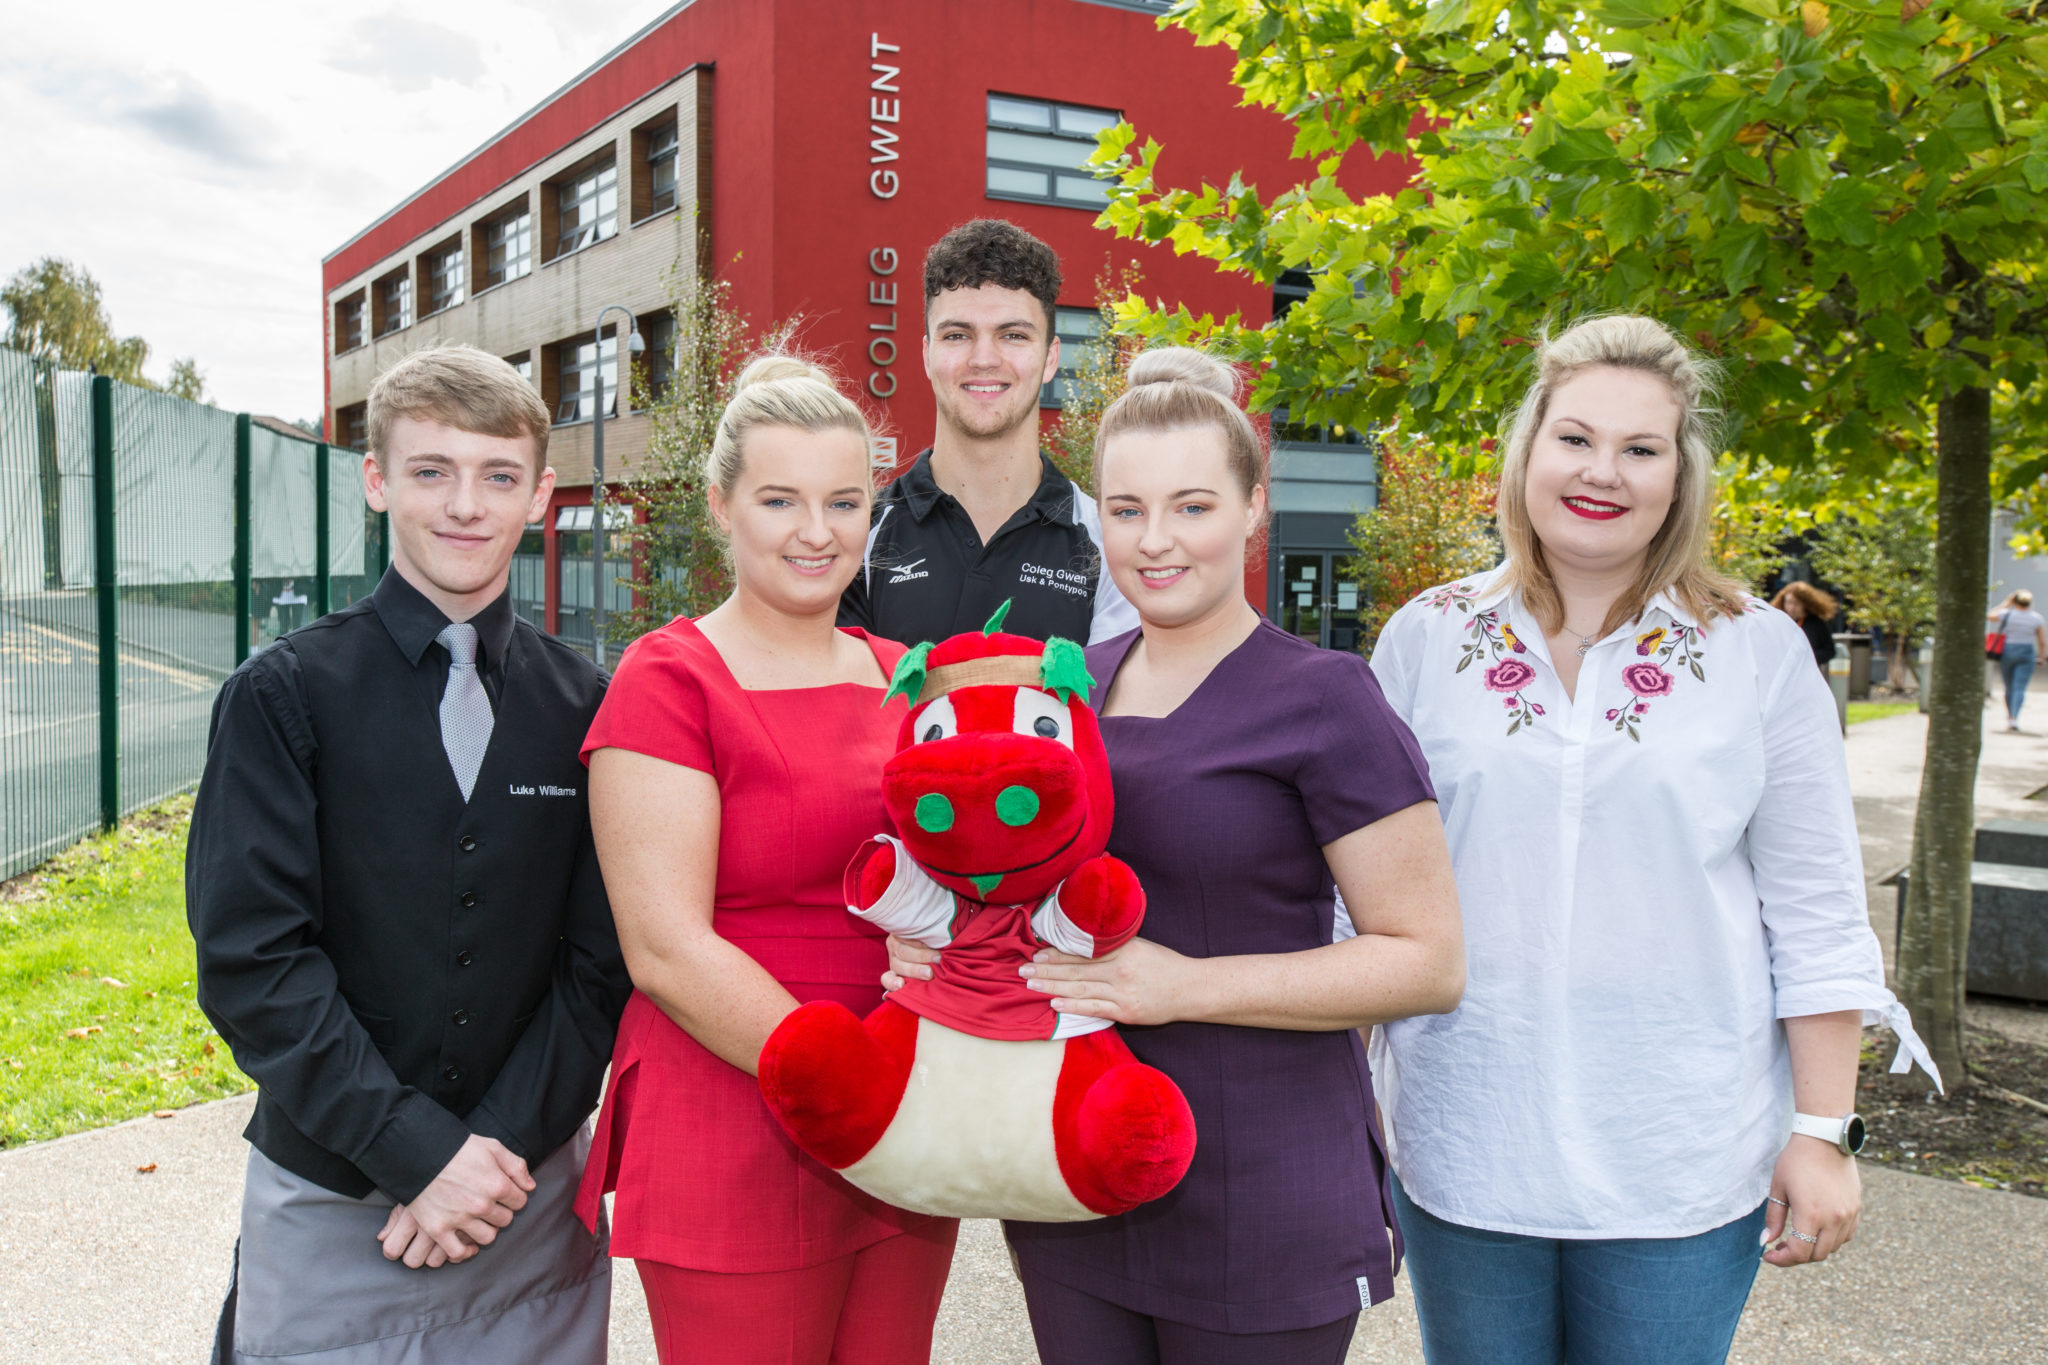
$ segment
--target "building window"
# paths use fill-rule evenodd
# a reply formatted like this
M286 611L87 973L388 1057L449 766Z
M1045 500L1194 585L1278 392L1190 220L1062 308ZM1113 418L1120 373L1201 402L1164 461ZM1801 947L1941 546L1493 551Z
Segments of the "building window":
M483 270L479 288L486 288L520 278L530 273L532 256L532 216L523 200L483 224L480 230L483 241L482 260Z
M554 184L558 209L555 259L612 237L617 231L617 170L615 162L608 153L604 159Z
M413 292L410 271L404 267L378 280L373 287L373 332L378 337L388 335L412 324Z
M556 508L558 639L588 654L594 645L593 609L597 598L593 589L596 577L593 509L587 505ZM633 563L630 553L622 553L619 537L633 525L632 508L620 502L607 500L605 507L607 546L605 581L607 613L615 617L630 613L634 608Z
M986 192L990 198L1024 200L1098 210L1107 204L1107 188L1085 166L1096 149L1096 134L1122 120L1120 113L993 94L987 100L987 155Z
M1055 310L1054 328L1060 343L1060 361L1054 377L1042 388L1040 407L1061 407L1072 392L1072 385L1090 350L1101 335L1101 314L1095 309L1060 307Z
M1292 447L1342 449L1365 445L1365 437L1357 428L1336 424L1320 424L1292 421L1286 408L1274 410L1272 421L1272 442Z
M505 357L508 364L527 382L532 383L533 377L532 354L528 351Z
M334 329L334 348L337 355L362 346L366 340L366 294L360 290L337 302L335 306Z
M335 409L335 442L342 446L357 450L366 449L368 440L367 423L367 406L364 402Z
M615 416L617 409L617 336L609 331L600 345L591 333L559 343L556 348L558 369L558 399L555 418L557 425L590 420L594 414L597 381L601 370L604 382L605 416Z
M640 317L638 324L647 348L644 354L648 393L652 399L659 400L666 397L673 381L675 361L676 329L673 315L666 311Z
M646 159L648 167L650 199L649 214L671 211L676 208L679 159L679 134L677 124L672 122L649 132Z
M1293 307L1307 299L1313 288L1313 278L1307 271L1289 270L1283 272L1273 285L1272 317L1275 322L1280 321Z
M546 586L545 523L530 523L525 528L510 565L509 586L512 606L516 615L542 631L546 631Z
M460 304L464 301L466 280L461 238L457 237L422 257L421 272L427 296L427 314L431 315Z

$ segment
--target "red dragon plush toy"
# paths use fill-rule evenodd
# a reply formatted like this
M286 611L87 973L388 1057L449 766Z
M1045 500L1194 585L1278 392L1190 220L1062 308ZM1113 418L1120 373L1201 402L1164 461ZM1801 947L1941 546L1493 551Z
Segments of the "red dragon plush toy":
M883 793L902 839L879 836L857 852L845 876L850 911L884 928L945 951L930 981L910 981L863 1020L833 1001L804 1004L777 1026L759 1058L759 1085L770 1108L801 1148L870 1194L903 1208L939 1215L1074 1221L1120 1213L1169 1191L1187 1170L1195 1142L1193 1117L1181 1092L1162 1072L1138 1063L1107 1020L1057 1013L1017 973L1042 946L1086 957L1108 952L1138 932L1144 897L1132 869L1104 852L1114 811L1108 762L1087 696L1091 683L1079 645L998 633L1007 603L981 632L915 648L899 663L888 696L904 692L913 705L883 776Z

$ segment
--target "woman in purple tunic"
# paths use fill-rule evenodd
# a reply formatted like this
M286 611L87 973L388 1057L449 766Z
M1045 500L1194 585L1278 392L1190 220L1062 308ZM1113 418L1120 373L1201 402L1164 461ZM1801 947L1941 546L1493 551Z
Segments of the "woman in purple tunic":
M1243 559L1265 516L1265 459L1225 366L1194 351L1153 350L1134 363L1130 390L1103 417L1096 457L1107 567L1140 614L1142 628L1089 650L1094 696L1115 781L1116 821L1109 849L1136 869L1149 901L1142 937L1096 962L1044 952L1026 974L1063 1011L1117 1019L1133 1052L1177 1081L1194 1110L1198 1138L1191 1171L1169 1195L1120 1217L1074 1224L1007 1223L1045 1365L1340 1363L1362 1307L1389 1297L1396 1261L1369 1076L1357 1027L1455 1007L1463 987L1463 946L1447 852L1422 757L1357 655L1319 650L1265 622L1242 598ZM896 945L904 970L930 955Z

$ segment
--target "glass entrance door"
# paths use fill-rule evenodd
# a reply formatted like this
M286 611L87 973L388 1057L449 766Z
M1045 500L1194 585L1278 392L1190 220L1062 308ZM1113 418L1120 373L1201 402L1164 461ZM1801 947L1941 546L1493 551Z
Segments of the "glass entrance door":
M1337 577L1338 566L1350 556L1346 552L1289 552L1281 556L1280 626L1319 647L1356 651L1359 643L1359 604L1357 584Z

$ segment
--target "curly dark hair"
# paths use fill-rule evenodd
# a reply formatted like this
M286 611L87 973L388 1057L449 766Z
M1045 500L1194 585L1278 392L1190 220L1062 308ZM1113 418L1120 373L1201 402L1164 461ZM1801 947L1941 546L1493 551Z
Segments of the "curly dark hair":
M1058 257L1048 245L1009 221L995 219L975 219L952 229L928 251L924 264L924 295L927 323L932 299L950 289L971 289L991 284L1002 288L1025 290L1038 300L1044 309L1048 336L1052 333L1054 313L1062 281Z

